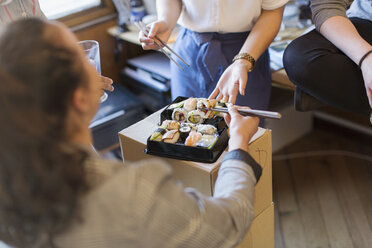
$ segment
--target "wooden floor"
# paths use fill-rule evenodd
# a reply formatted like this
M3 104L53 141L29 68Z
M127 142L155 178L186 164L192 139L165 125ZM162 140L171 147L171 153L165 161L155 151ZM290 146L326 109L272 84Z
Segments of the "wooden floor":
M372 248L372 163L365 160L338 155L304 157L289 159L281 156L300 152L313 151L346 150L372 156L372 143L364 142L351 137L345 136L341 133L336 133L326 130L318 129L289 146L274 154L273 159L277 158L282 160L273 160L273 176L274 198L276 214L275 219L275 248Z

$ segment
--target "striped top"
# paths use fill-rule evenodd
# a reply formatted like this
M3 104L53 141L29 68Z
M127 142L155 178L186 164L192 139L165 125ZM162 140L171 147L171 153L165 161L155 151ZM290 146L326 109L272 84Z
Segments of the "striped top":
M5 5L0 5L0 25L5 24L18 19L30 17L35 17L33 16L39 17L46 18L40 8L39 1L37 0L14 0L9 3Z
M237 156L227 156L221 165L215 186L214 197L205 196L190 188L183 188L173 177L172 169L163 161L158 159L146 160L130 165L104 160L92 153L90 159L86 161L87 179L92 188L81 200L79 211L80 215L71 224L70 228L53 240L57 247L64 248L76 247L83 248L108 247L113 248L117 247L136 248L141 247L162 248L185 247L222 248L235 246L245 235L253 218L253 196L256 180L254 172L245 160ZM256 164L254 160L250 160L249 164Z

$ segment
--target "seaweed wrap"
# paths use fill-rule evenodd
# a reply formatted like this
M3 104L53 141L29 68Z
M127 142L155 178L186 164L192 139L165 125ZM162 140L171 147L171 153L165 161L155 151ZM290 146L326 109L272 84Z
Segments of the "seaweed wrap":
M181 141L184 142L188 136L191 131L191 127L190 127L186 125L183 126L179 129Z
M188 112L186 112L188 111L182 108L176 108L175 110L174 108L172 115L172 119L179 122L184 122L186 120Z
M197 124L203 123L204 119L204 113L202 111L198 110L192 110L194 111L190 111L187 116L187 121L192 123Z

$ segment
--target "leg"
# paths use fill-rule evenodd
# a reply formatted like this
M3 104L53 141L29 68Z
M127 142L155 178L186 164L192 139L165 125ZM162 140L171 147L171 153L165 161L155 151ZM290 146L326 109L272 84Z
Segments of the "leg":
M371 110L368 103L361 72L357 65L352 61L335 46L316 31L313 31L301 37L292 42L285 51L283 60L286 71L289 77L294 84L305 92L313 96L323 102L342 109L369 116ZM360 23L358 18L356 23L353 21L358 30L363 30L366 34L368 27L372 29L372 22L364 21Z

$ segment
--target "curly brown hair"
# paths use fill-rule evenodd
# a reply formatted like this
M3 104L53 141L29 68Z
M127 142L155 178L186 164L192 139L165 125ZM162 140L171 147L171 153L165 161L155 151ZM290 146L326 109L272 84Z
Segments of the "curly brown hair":
M87 152L69 143L65 126L67 112L74 90L84 84L85 77L83 67L76 51L57 44L44 35L49 23L38 19L28 19L15 22L9 25L0 37L0 189L0 239L11 245L19 247L53 247L53 237L67 228L72 219L77 216L78 199L87 189L83 164L87 157Z

